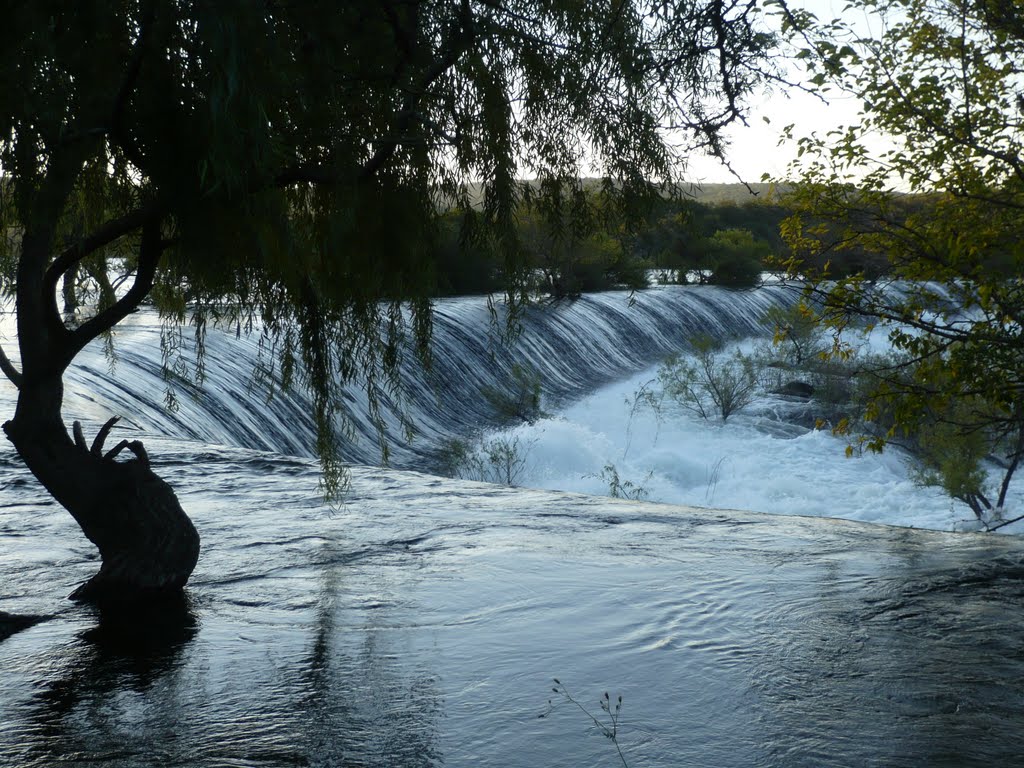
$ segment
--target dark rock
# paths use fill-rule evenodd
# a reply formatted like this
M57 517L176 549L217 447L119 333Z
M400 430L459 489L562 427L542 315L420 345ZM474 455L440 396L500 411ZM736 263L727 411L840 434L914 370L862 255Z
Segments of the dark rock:
M805 399L809 399L814 395L815 389L811 384L801 381L794 380L773 391L772 394Z
M0 611L0 641L4 640L8 637L37 623L48 617L35 615L26 615L20 616L10 614Z

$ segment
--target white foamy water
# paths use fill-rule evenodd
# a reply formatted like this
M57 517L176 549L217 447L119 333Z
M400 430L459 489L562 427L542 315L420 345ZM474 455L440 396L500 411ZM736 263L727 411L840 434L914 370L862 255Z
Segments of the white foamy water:
M657 377L656 365L626 379L604 387L553 416L487 437L504 436L516 439L528 457L517 484L527 487L609 495L614 470L624 495L661 502L782 514L819 516L937 530L977 530L979 526L969 508L938 489L917 484L907 454L895 448L848 458L844 452L848 442L826 430L805 430L785 421L778 411L792 405L775 396L763 396L726 422L708 421L679 406L667 405L660 418L649 408L634 408L638 391ZM1024 511L1024 499L1019 484L1007 501L1007 518ZM999 529L1005 533L1024 533L1024 521Z

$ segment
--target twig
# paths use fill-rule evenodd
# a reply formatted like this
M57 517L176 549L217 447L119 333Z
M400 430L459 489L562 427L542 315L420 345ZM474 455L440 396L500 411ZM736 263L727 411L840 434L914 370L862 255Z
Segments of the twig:
M1002 521L997 525L991 526L986 526L986 531L991 532L995 531L1001 528L1024 519L1024 515L1020 515L1016 517L1008 520Z
M100 456L106 439L114 425L120 420L121 416L114 416L109 419L98 432L96 437L93 442L90 452L95 456Z
M104 456L105 460L112 460L126 448L135 455L137 460L141 462L143 466L149 468L149 457L142 444L141 441L129 441L125 439L120 442Z
M551 691L561 696L567 701L574 705L588 717L614 745L624 768L630 768L617 739L618 722L623 701L622 696L618 696L614 707L609 695L606 691L599 703L602 709L608 716L612 726L606 725L574 698L561 682L557 678L553 678L555 685ZM544 718L553 710L553 704L549 698L549 709L537 717Z
M82 425L80 421L76 420L73 423L72 428L75 445L82 450L88 450L88 446L84 436Z

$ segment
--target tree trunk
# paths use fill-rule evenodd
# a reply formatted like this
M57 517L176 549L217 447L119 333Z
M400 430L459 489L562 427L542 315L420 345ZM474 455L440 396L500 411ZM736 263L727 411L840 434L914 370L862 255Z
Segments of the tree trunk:
M15 418L2 427L35 477L77 521L88 539L98 547L103 562L98 573L72 593L71 599L105 604L136 601L180 592L196 564L199 551L199 535L168 484L151 471L142 443L122 441L115 449L103 454L103 441L114 419L102 430L90 449L76 424L74 441L69 435L60 415L63 391L59 375L40 382L24 382L20 390ZM135 457L122 462L115 459L126 447Z

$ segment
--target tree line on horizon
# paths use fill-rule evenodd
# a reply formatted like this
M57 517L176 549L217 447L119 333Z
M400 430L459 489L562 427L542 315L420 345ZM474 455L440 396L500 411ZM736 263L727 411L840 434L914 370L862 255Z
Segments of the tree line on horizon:
M648 287L653 274L660 284L718 285L738 290L759 286L764 272L786 273L798 265L801 272L827 275L834 279L860 275L872 282L896 275L885 250L877 244L853 240L814 252L803 252L794 263L794 251L787 237L802 214L804 225L838 241L842 231L826 216L807 215L795 193L765 190L762 197L754 198L745 184L730 185L750 198L740 202L719 189L717 201L703 203L698 196L656 200L629 221L608 213L599 192L584 190L578 205L553 219L527 201L517 205L513 224L523 263L532 273L531 292L556 299L578 297L581 293L620 289L636 290ZM500 254L493 244L473 238L475 211L451 210L440 215L431 241L436 267L436 296L501 293L508 281ZM891 193L885 204L906 218L938 215L941 198L933 194ZM1005 273L1009 266L1005 257L989 254L987 268Z
M626 219L610 210L599 192L583 191L576 203L553 214L528 200L517 206L513 225L522 260L532 275L531 292L556 299L577 297L583 293L616 289L638 290L647 287L652 272L659 274L659 282L711 284L747 289L759 283L761 272L784 257L787 249L780 235L780 223L791 212L782 206L754 201L742 204L705 204L693 199L654 200L642 214ZM499 251L489 242L473 238L475 211L452 210L439 216L435 249L438 295L501 293L508 280Z

